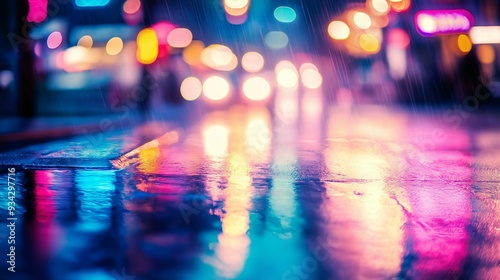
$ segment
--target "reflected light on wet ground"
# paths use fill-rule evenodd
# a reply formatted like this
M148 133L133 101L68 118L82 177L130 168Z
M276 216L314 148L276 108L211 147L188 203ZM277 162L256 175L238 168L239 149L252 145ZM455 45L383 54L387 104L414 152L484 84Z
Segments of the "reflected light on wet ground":
M236 106L224 111L208 111L201 120L178 129L167 129L158 137L136 148L126 149L113 163L116 169L25 170L19 174L27 187L20 201L20 248L30 248L30 253L20 255L20 259L40 262L33 273L20 264L19 270L26 275L39 275L44 279L108 279L123 271L140 279L407 279L481 278L497 280L500 242L499 150L497 128L451 127L438 117L379 107L332 107L326 106L319 89L309 89L301 93L294 89L279 90L269 107Z

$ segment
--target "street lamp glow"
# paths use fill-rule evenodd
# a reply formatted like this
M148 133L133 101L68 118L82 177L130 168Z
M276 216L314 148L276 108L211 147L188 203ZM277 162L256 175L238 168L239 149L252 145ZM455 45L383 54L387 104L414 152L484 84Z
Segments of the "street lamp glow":
M355 25L361 29L369 29L372 23L371 19L369 15L363 12L356 12L353 17L353 22L354 20Z
M261 77L252 77L245 81L243 85L243 92L246 97L251 100L258 101L266 99L270 94L271 90L271 88L269 82L265 79Z
M335 20L330 23L328 27L328 32L331 38L335 39L336 40L344 40L348 38L350 34L350 29L348 25L344 22L343 21Z
M216 101L224 99L229 93L230 88L229 84L227 80L221 77L217 76L211 76L204 82L203 87L203 92L204 94L208 99Z

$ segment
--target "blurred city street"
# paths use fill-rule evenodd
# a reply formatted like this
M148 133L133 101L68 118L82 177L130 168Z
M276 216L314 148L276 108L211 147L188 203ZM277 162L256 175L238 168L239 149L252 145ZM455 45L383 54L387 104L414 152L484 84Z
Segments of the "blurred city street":
M203 280L234 279L249 280L500 279L500 1L493 0L2 0L0 11L0 223L0 280Z
M318 106L310 95L308 101L284 111L277 108L235 106L223 111L200 110L190 107L176 109L177 116L193 115L189 118L159 116L126 129L116 127L112 130L29 146L0 153L0 165L17 169L18 201L16 278L1 279L253 279L262 277L270 279L498 279L500 254L500 163L498 113L483 113L462 118L443 119L444 110L412 110L373 106L347 108ZM9 275L3 262L1 276ZM0 249L7 251L7 243L1 242ZM2 207L7 204L5 196L0 200ZM2 211L0 218L7 219L6 211ZM3 226L0 232L4 236L7 230Z

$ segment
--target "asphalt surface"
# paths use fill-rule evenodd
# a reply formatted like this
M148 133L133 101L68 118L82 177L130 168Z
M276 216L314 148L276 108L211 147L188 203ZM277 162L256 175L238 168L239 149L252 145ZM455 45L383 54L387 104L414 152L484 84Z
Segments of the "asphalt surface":
M443 109L423 111L371 106L347 108L325 106L319 99L311 97L298 104L291 96L283 96L272 108L234 106L223 111L209 110L202 113L189 110L176 112L176 118L159 118L125 129L112 129L6 151L0 153L0 183L7 185L7 168L16 168L16 274L9 272L5 255L9 253L8 202L7 190L0 198L0 279L422 279L500 279L500 127L496 113L475 113Z

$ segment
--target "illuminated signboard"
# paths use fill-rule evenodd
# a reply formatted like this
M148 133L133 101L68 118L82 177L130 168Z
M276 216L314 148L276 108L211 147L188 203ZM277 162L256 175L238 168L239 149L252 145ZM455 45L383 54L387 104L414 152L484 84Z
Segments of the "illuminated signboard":
M500 44L500 26L476 26L472 28L471 29L469 35L471 39L474 44Z
M415 16L415 24L419 33L423 36L441 35L463 33L468 32L473 25L473 17L471 13L465 10L429 10L427 11L420 11Z

